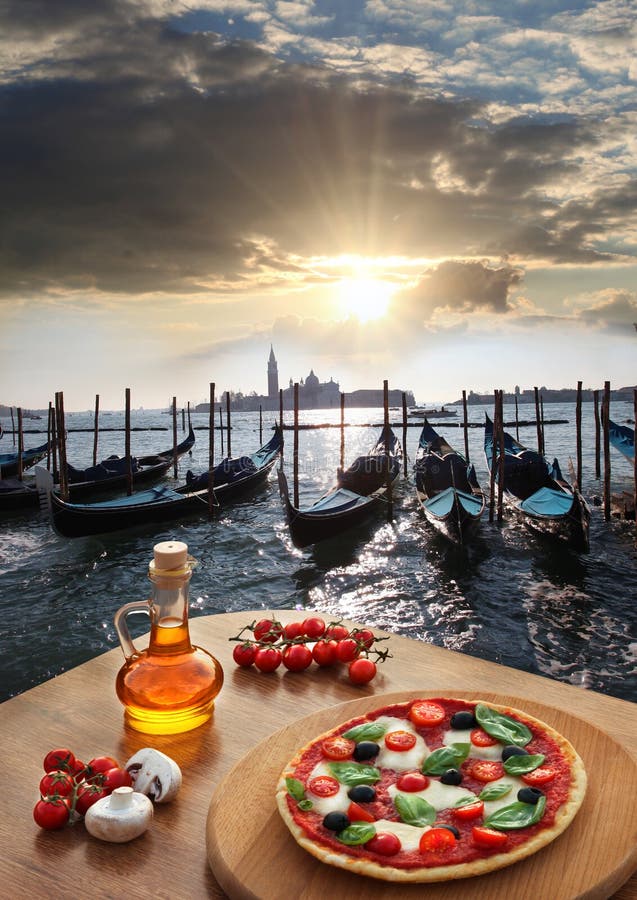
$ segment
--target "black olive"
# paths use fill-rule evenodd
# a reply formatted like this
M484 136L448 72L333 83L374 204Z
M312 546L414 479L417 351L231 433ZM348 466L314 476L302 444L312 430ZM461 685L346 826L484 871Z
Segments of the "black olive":
M439 828L444 828L452 832L456 839L460 839L460 832L455 826L447 824L439 823L435 823L434 827Z
M524 787L517 792L517 799L522 802L536 805L543 794L541 790L531 787Z
M455 729L467 729L476 727L477 723L474 713L468 710L466 711L461 711L454 714L451 718L451 727Z
M462 781L462 775L458 768L450 768L445 771L440 777L440 781L444 784L451 785L459 785Z
M343 813L338 811L334 811L327 814L324 818L322 823L325 828L335 832L339 832L350 826L350 819Z
M503 748L502 752L501 757L503 761L507 759L512 756L521 756L528 755L528 751L521 747L514 745L508 745Z
M377 743L370 741L361 741L356 746L353 752L353 756L355 760L360 762L368 760L376 756L380 752L380 747Z
M348 797L353 801L357 803L366 803L374 801L376 798L376 792L373 787L366 785L358 785L351 788L348 792Z

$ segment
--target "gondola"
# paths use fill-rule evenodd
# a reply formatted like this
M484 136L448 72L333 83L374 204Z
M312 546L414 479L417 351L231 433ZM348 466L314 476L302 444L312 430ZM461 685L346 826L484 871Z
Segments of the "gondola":
M300 549L338 535L347 530L363 523L378 507L386 499L388 483L393 483L401 472L402 446L390 426L386 425L382 429L379 439L366 455L360 457L346 470L338 470L336 484L310 507L298 508L290 501L287 480L283 470L278 471L279 487L293 544Z
M31 467L41 460L49 451L50 442L45 442L44 444L22 451L22 467L23 471ZM18 474L18 451L0 454L0 469L2 478L9 478Z
M450 446L425 419L417 450L414 469L417 496L426 519L433 527L454 544L465 545L476 530L485 507L485 495L478 482L473 465L469 465L464 457Z
M609 440L612 446L622 454L627 459L634 464L635 454L635 431L627 426L620 425L608 419L609 429Z
M198 477L189 472L185 484L175 489L161 485L120 498L90 503L66 503L54 492L49 492L53 525L60 534L69 537L78 537L117 531L131 527L178 519L197 513L207 513L209 509L208 472ZM272 438L256 452L248 456L225 459L214 468L214 506L223 506L262 484L275 463L283 447L282 430L277 427Z
M578 489L570 484L563 478L557 458L550 464L540 453L526 448L508 433L504 431L504 467L503 498L506 504L517 512L523 522L531 531L550 538L581 552L589 552L589 541L590 509ZM494 459L494 442L493 423L486 413L484 449L489 472L495 464L496 478L499 468L499 456Z
M96 465L83 469L78 469L67 463L69 497L71 501L101 493L112 492L127 487L127 462L126 457L111 456ZM174 455L174 446L156 454L137 457L131 457L132 483L133 489L157 479L167 473L173 463ZM195 442L195 435L191 425L188 434L184 440L177 445L176 451L178 458L191 450Z

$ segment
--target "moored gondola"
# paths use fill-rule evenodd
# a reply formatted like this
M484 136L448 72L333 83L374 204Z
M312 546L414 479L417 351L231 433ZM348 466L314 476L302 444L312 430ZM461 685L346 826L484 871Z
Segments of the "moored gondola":
M609 438L611 445L627 459L631 462L634 462L635 456L635 431L630 427L618 424L609 419L608 421L609 427Z
M33 466L47 455L52 443L47 442L36 447L27 450L23 450L21 455L23 471ZM17 451L0 454L0 470L3 479L18 475L18 462L19 456Z
M365 522L387 497L387 488L400 474L403 447L389 425L385 425L378 440L366 455L360 457L347 469L338 471L336 484L308 508L298 508L290 500L287 479L283 471L279 470L278 474L280 491L293 544L300 549L338 535Z

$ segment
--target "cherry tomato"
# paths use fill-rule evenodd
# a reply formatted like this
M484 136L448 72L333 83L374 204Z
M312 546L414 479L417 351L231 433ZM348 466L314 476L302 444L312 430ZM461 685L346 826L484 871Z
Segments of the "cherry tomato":
M484 826L474 826L472 829L472 839L478 846L490 848L503 846L507 841L507 833Z
M306 636L313 639L318 639L324 635L326 626L324 620L319 617L309 617L303 621L303 631Z
M36 823L42 828L46 830L54 830L59 829L65 826L69 819L70 811L69 801L65 798L49 798L39 800L36 804L33 811L33 816Z
M337 657L340 662L349 662L355 659L360 654L360 648L357 642L352 638L345 638L338 641L336 651Z
M46 773L42 778L39 786L40 794L44 797L49 797L53 796L66 797L70 796L74 790L75 784L71 774L59 770Z
M416 744L416 735L408 731L398 730L386 734L384 739L385 745L389 750L400 752L404 752L412 749Z
M102 774L114 768L118 768L119 764L114 758L107 756L99 757L90 760L86 768L86 777L89 778L97 774Z
M43 763L44 771L48 772L60 770L62 771L73 772L76 759L73 753L66 748L50 750L44 758Z
M441 705L429 700L416 700L411 706L408 717L415 725L430 727L440 724L444 719L446 714L444 709Z
M505 773L502 763L498 761L484 760L478 760L471 765L470 770L470 776L481 782L487 783L501 778Z
M289 640L292 640L302 636L305 634L304 630L304 626L302 622L294 622L285 625L283 631L284 637Z
M73 776L76 783L80 782L84 778L86 771L86 764L80 760L76 757L73 765L70 771Z
M249 642L245 642L236 645L233 651L233 659L240 667L249 667L253 665L257 651L257 647L253 644Z
M283 627L278 621L269 619L264 619L257 622L253 629L255 640L268 643L275 643L283 634Z
M312 650L312 655L314 660L319 666L324 667L333 665L337 660L336 652L337 644L336 640L319 640L314 646Z
M419 848L421 852L438 852L450 849L455 843L457 839L454 835L448 828L434 827L422 834L419 844Z
M532 771L524 774L521 777L524 782L532 786L541 785L553 780L557 774L557 770L549 766L542 766Z
M341 736L332 736L323 741L321 747L323 756L335 760L343 760L351 757L356 746L355 742Z
M355 821L374 822L375 820L373 814L365 809L355 802L351 802L347 810L346 815L351 822Z
M255 660L256 667L262 672L267 673L274 671L280 665L282 658L281 652L277 648L269 647L261 647L256 651Z
M100 785L96 784L84 783L78 789L75 810L78 814L82 816L86 814L87 809L99 800L108 795L107 791Z
M422 791L429 785L429 778L420 772L406 772L400 776L396 784L398 790L409 793Z
M345 626L338 624L328 625L325 631L325 637L338 641L349 637L349 630Z
M340 786L339 782L333 777L325 775L319 775L312 779L307 786L308 790L316 796L321 797L328 797L333 796L338 793Z
M459 807L453 808L453 815L458 819L462 821L469 821L482 815L484 811L484 802L477 799L476 800Z
M401 843L399 838L394 834L390 832L378 832L365 844L365 848L383 856L392 856L398 853L401 849Z
M370 629L356 629L351 632L351 637L355 639L358 643L363 645L366 649L370 649L375 640L375 635Z
M103 781L102 786L105 791L109 794L118 787L132 787L132 779L128 771L118 767L114 767L103 774Z
M373 680L377 672L377 668L376 663L369 659L364 657L359 657L349 664L348 671L349 680L354 684L365 684Z
M471 743L478 747L487 747L496 745L499 742L481 728L474 728L470 734L470 739Z
M283 652L282 659L284 666L289 670L295 672L303 671L309 667L312 662L312 653L306 645L302 644L294 644L285 648Z

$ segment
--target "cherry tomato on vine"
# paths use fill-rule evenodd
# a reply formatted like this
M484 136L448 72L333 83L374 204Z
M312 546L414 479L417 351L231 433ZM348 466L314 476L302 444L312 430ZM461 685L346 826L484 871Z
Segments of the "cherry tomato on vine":
M308 647L304 644L292 644L285 648L282 655L282 660L285 667L289 670L295 672L303 671L309 667L312 662L312 653Z
M399 752L404 752L412 749L416 744L416 735L412 732L401 730L396 730L385 735L384 742L388 750Z
M240 667L249 667L253 665L257 651L257 647L253 644L249 642L245 642L236 645L233 650L233 659Z
M283 627L277 620L264 619L257 622L253 628L253 632L255 640L268 643L275 643L283 634Z
M365 684L373 680L377 672L377 665L371 660L364 657L359 657L349 664L348 671L349 680L354 684Z
M314 646L312 650L312 655L314 660L319 666L324 667L333 665L337 660L336 650L337 648L337 642L334 640L319 640Z
M56 795L60 797L69 797L73 792L75 785L73 777L70 773L58 770L54 770L45 774L42 778L39 785L40 794L44 797L50 797Z
M320 746L324 757L334 760L343 760L351 758L356 745L354 741L337 735L325 739Z
M419 848L421 852L440 852L450 849L455 843L457 839L449 828L433 827L430 830L423 833L420 839Z
M409 793L422 791L429 785L429 778L420 772L406 772L401 775L397 781L396 786L400 791Z
M86 764L77 758L75 758L74 764L71 771L76 783L82 780L85 776L86 770Z
M383 856L392 856L398 853L401 849L401 843L399 838L394 834L390 832L378 832L365 844L365 848Z
M65 798L48 798L39 800L36 804L33 811L34 821L42 828L46 830L56 830L62 828L69 821L70 811L69 801Z
M484 811L484 802L478 799L462 806L453 808L453 815L458 819L462 821L469 821L482 815Z
M114 767L103 774L103 779L102 786L106 792L110 794L114 790L120 787L132 787L132 779L128 771L119 767Z
M470 740L473 745L480 747L487 747L496 745L499 742L481 728L475 728L470 733Z
M326 775L319 775L312 779L307 786L308 790L316 796L321 797L328 797L333 796L339 792L340 785L336 778Z
M522 780L528 785L535 786L544 784L554 779L557 774L557 770L549 766L542 766L521 776Z
M309 617L302 622L303 627L303 631L306 636L312 639L318 639L324 635L326 627L325 621L319 617Z
M497 780L505 774L504 768L501 762L488 760L478 760L472 764L469 775L478 781L486 783Z
M280 664L282 660L282 654L277 648L269 647L262 647L257 650L255 657L255 665L261 672L268 673L274 671Z
M338 641L349 637L349 630L345 626L338 624L328 625L325 631L325 636L330 639L333 639Z
M110 770L119 766L118 762L114 758L107 756L102 756L90 760L86 767L86 777L89 778L98 774L102 774Z
M410 720L419 726L431 727L439 724L445 719L445 710L441 705L429 700L416 700L412 705L408 715Z
M108 795L107 791L100 785L87 783L83 783L78 789L75 810L79 815L84 816L89 807L99 800Z
M356 658L360 653L360 648L356 640L352 638L345 638L338 641L336 652L338 660L342 662L349 662Z
M43 763L44 772L48 772L61 770L62 771L73 772L76 761L75 755L69 749L63 748L49 751L44 758Z
M370 649L375 640L375 635L370 629L354 629L351 634L351 637L361 644L367 649Z
M507 843L508 838L506 833L501 831L484 826L474 826L472 829L472 839L478 846L485 847L500 847Z
M284 626L283 632L285 639L292 640L305 635L303 622L292 622Z

